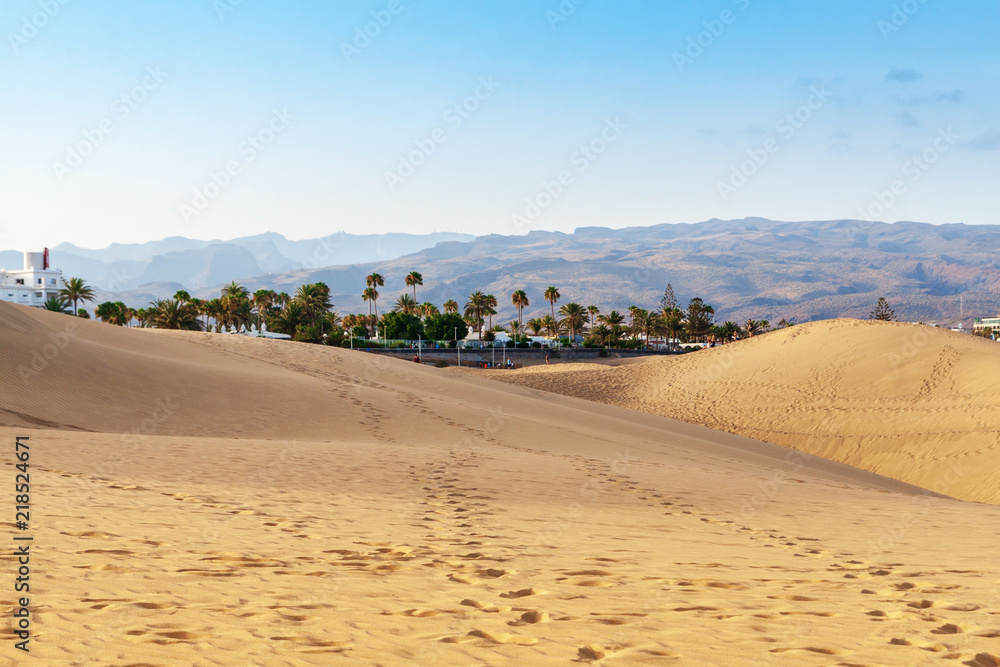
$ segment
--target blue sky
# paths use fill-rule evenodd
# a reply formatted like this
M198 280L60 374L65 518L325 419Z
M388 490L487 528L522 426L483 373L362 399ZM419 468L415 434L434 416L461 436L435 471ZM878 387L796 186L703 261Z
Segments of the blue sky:
M0 248L35 248L67 241L90 247L182 235L197 238L227 238L269 231L301 238L344 232L447 231L508 234L596 225L613 227L756 216L790 220L859 218L996 224L1000 193L1000 2L821 0L807 3L725 0L690 3L551 0L490 2L177 0L169 3L98 0L6 0L0 8L0 156Z

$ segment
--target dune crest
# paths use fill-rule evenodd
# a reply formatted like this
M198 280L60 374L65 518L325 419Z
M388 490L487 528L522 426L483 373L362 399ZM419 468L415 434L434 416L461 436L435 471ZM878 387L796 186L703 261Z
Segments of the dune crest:
M1000 452L1000 346L995 342L932 327L890 322L841 319L808 323L682 357L654 358L615 367L564 363L494 374L495 379L683 420L793 448L962 499L1000 504L1000 470L994 465Z

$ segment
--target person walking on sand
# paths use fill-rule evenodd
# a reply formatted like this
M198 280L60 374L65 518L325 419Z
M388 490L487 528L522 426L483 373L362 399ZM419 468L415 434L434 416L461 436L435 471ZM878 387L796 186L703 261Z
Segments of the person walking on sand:
M421 363L420 360L419 355L415 355L413 358L413 362L418 364Z
M549 355L547 354L546 353L545 360L546 365L550 365L549 362Z

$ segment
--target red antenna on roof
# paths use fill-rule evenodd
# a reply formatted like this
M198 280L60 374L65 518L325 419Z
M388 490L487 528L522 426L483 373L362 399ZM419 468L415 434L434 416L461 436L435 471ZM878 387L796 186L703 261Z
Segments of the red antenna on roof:
M44 247L43 269L48 270L50 265L49 258L49 249Z

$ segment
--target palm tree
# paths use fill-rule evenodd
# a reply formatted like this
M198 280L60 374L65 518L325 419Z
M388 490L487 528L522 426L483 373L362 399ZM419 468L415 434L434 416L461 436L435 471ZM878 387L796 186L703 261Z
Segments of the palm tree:
M433 303L429 302L425 302L419 306L418 314L419 314L423 317L430 317L439 314L439 310Z
M744 331L747 337L752 337L762 332L762 322L751 318L748 318L745 323L744 327Z
M715 332L717 337L721 340L727 342L732 342L736 337L740 330L738 324L732 321L727 321L717 327Z
M232 281L224 286L221 291L221 297L240 298L245 298L249 297L249 293L246 288L234 281Z
M272 290L261 289L256 291L252 296L253 303L257 310L258 320L257 327L260 332L264 322L264 319L271 304L275 302L277 298L277 294Z
M630 320L630 324L634 324L639 311L644 310L639 307L640 306L632 305L628 307L629 316Z
M617 344L626 330L623 324L625 317L616 310L613 310L606 315L600 315L597 320L608 326L609 331L607 339L607 344Z
M584 326L586 319L586 310L578 303L573 302L563 305L560 309L560 313L563 317L563 324L569 327L572 339L570 343L575 342L576 332Z
M560 294L557 288L553 286L546 287L544 294L544 298L549 301L552 309L552 318L555 319L554 303L560 299Z
M297 289L293 300L301 303L309 317L315 319L328 311L332 306L330 299L329 289L324 283L320 283L300 285Z
M252 303L248 295L240 297L229 297L223 300L228 311L234 327L239 328L252 324Z
M595 321L596 317L600 314L600 309L595 305L590 305L586 308L590 318L590 325L592 329L595 325Z
M173 298L178 301L185 303L192 301L190 294L185 290L178 290L175 294Z
M151 303L150 308L153 312L149 314L149 324L154 328L179 330L202 331L202 325L196 308L191 303L185 303L175 299L168 300L158 300Z
M205 301L201 299L197 298L191 298L189 301L196 309L200 316L205 315L204 310ZM132 313L130 310L129 315L130 315L129 319L130 321ZM207 319L205 323L207 329Z
M331 331L343 326L343 319L336 311L327 311L323 317L324 322L328 325Z
M369 302L369 308L368 323L370 332L373 334L372 325L372 304L378 297L378 291L373 287L369 286L363 291L362 296L363 300Z
M489 316L489 329L493 329L492 320L492 316L497 314L496 308L498 304L497 300L495 296L491 294L486 294L486 302L487 308L484 313Z
M523 308L530 306L528 297L524 290L517 290L511 294L512 305L516 307L518 311L518 319L519 323L522 322L523 316Z
M375 291L373 291L374 314L377 322L378 317L377 302L379 295L377 288L384 286L384 278L380 273L373 272L366 277L366 284Z
M560 323L557 319L550 315L546 315L541 319L541 323L545 330L549 332L550 337L554 339L558 338L561 331Z
M595 339L600 345L606 345L611 337L611 329L606 325L602 323L594 327L591 332L591 337Z
M308 323L310 319L309 315L303 302L298 300L291 300L275 316L272 321L272 325L275 331L289 335L294 336L299 326Z
M444 309L446 313L458 313L459 308L457 302L452 299L448 299L443 305Z
M619 325L623 323L625 319L624 315L615 310L611 310L608 314L599 316L597 320L609 326Z
M616 345L620 344L621 340L628 334L629 328L622 324L611 325L611 340L610 342Z
M516 338L520 333L521 328L521 324L518 320L514 320L509 323L508 327L511 334L512 339L516 339Z
M393 309L393 312L401 312L405 314L413 314L417 312L418 307L414 298L409 295L404 293L397 300Z
M416 271L411 271L405 278L405 285L413 287L413 299L416 303L416 296L415 289L417 285L422 286L423 284L422 274Z
M319 324L319 334L321 338L324 333L324 323L328 312L332 305L328 286L324 283L319 283L302 285L297 289L294 300L301 304L308 320L311 325Z
M662 334L665 330L663 319L661 314L655 311L649 311L639 308L633 314L632 331L636 334L645 336L646 347L648 350L650 337Z
M65 309L66 303L62 298L55 296L51 296L46 301L44 305L44 309L49 311L58 312L65 314L70 314L68 310Z
M479 291L471 293L465 307L464 314L466 318L471 320L479 334L479 340L482 341L482 332L483 316L489 309L489 301L488 296Z
M127 315L129 310L123 302L104 302L96 307L94 312L95 316L105 322L113 325L122 326L128 321Z
M217 321L217 328L228 325L238 327L249 322L251 308L249 290L235 281L231 281L222 288L214 314Z
M216 319L215 328L217 332L221 326L225 324L225 315L221 299L218 298L205 301L202 305L200 310L201 314L205 316L205 328L208 329L208 318Z
M73 277L68 280L62 280L63 287L59 292L59 296L64 304L69 303L73 303L73 314L77 316L78 312L77 305L78 301L91 302L95 301L95 294L93 288L89 287L83 279Z
M667 308L663 310L663 318L666 331L671 340L676 341L685 327L685 319L683 311L678 308L674 307L672 308ZM673 346L672 341L670 345Z
M525 322L525 326L531 331L533 336L539 336L544 326L539 318L532 318Z

